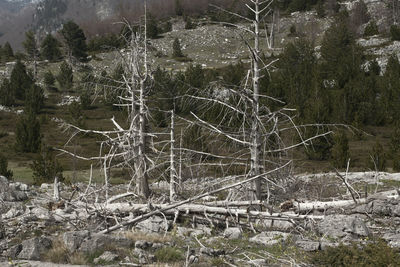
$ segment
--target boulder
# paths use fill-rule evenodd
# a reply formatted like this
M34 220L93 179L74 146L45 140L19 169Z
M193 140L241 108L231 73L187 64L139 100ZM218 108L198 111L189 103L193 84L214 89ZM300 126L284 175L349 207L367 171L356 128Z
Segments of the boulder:
M99 250L103 250L111 246L120 247L124 247L128 248L133 246L135 244L132 240L122 237L115 236L103 234L93 234L88 237L89 238L84 239L80 246L79 250L83 252L93 252Z
M387 233L383 235L383 239L387 241L389 246L393 247L394 248L400 248L400 233Z
M138 249L145 250L151 247L152 247L153 243L151 242L150 242L143 240L139 240L135 242L135 249Z
M9 183L6 177L2 176L0 176L0 199L4 201L23 201L27 199L28 198L25 192L17 190L16 188L12 186L10 187Z
M286 241L290 234L282 232L275 231L271 231L269 232L263 232L249 239L250 242L253 242L261 245L270 246L275 245L282 242Z
M88 231L76 231L72 232L68 232L64 233L63 238L64 245L65 245L67 249L71 252L74 252L78 250L83 242L86 238L89 238L90 234L90 232Z
M94 264L99 264L112 262L117 260L118 259L118 255L113 253L109 251L105 251L102 255L97 258L96 257L93 261Z
M40 260L41 255L52 247L52 240L46 237L36 237L31 239L23 241L21 245L22 245L22 249L20 253L19 253L17 257L18 259L33 260Z
M345 237L350 238L355 235L357 237L361 236L365 237L370 235L370 232L364 221L363 216L355 215L328 215L318 224L317 229L319 233L326 236L331 238L340 239Z
M224 237L230 239L240 239L242 236L242 232L240 228L236 227L231 227L233 228L229 228L225 229L224 233Z
M299 240L295 242L296 246L297 247L304 251L310 252L315 251L321 250L320 249L320 243L315 241L303 240Z
M153 217L138 223L136 227L141 231L147 233L156 233L165 232L168 230L169 226L168 222L162 218L157 216L153 216Z

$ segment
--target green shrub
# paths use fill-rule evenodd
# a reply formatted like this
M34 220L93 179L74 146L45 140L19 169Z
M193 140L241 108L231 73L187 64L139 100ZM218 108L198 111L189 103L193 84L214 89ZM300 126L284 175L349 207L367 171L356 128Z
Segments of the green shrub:
M371 152L370 154L369 167L373 170L381 171L385 171L386 169L386 158L387 156L382 145L381 145L378 140L373 147Z
M364 32L364 36L371 36L379 34L378 26L377 25L375 21L370 21L368 25L366 27Z
M390 27L390 31L391 39L395 41L399 41L400 39L400 27L396 26L398 25L393 25Z
M37 159L33 161L33 162L30 166L33 172L33 176L34 184L39 185L43 183L48 183L53 182L56 175L61 183L63 181L63 177L62 172L63 170L58 161L54 157L50 148L43 146L40 153L38 153Z
M155 256L156 256L158 262L175 262L180 261L184 259L183 253L179 250L177 248L169 247L164 247L160 249L159 249L155 252Z
M355 266L359 267L368 266L400 266L400 255L398 251L390 247L383 241L377 241L364 245L360 245L354 244L349 246L341 245L337 247L330 247L320 252L314 254L311 258L311 263L317 266Z
M7 159L4 155L0 154L0 175L1 175L5 177L9 180L12 180L13 174L13 172L12 171L8 169L8 161Z
M334 144L332 148L331 154L332 158L332 163L335 168L344 168L347 166L347 162L350 156L349 152L349 148L348 141L346 134L343 132L336 134L334 137Z

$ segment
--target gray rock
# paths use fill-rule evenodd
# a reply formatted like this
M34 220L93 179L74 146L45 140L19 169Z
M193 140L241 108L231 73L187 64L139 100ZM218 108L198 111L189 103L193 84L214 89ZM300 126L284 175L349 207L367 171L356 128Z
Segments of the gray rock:
M90 234L90 232L88 231L77 231L75 232L68 232L64 233L63 238L63 240L64 244L69 251L74 252L78 250L83 242L86 238L89 238Z
M251 263L252 265L250 266L270 266L266 263L268 262L264 259L253 259L252 261L251 259Z
M370 232L363 219L363 216L351 215L328 215L318 224L317 228L319 233L329 237L338 239L346 237L351 237L352 235L361 236L369 236Z
M270 232L263 232L249 239L250 242L252 242L263 245L268 246L270 246L286 241L290 234L276 231L272 231Z
M383 235L383 239L387 241L389 246L393 247L394 248L400 248L400 233L387 233Z
M305 251L309 252L316 251L320 250L320 243L315 241L303 240L299 240L295 242L296 246L302 250Z
M7 250L6 256L9 258L14 259L16 259L18 255L22 250L22 246L23 245L19 244L17 245L16 245Z
M113 253L109 251L105 251L102 255L97 258L96 257L93 261L94 264L104 263L107 263L115 261L118 259L118 255Z
M145 250L153 246L152 242L150 242L143 240L139 240L135 242L135 249L138 249Z
M6 177L0 175L0 199L2 199L4 201L10 201L11 199L11 194L8 181Z
M137 228L141 231L147 233L158 233L167 231L169 227L167 220L166 222L163 218L156 216L154 216L137 224Z
M24 209L23 211L22 207L15 206L11 208L8 212L3 215L2 214L3 219L7 219L14 218L23 214L24 213Z
M21 245L22 245L22 251L18 254L17 258L19 259L34 260L40 260L41 254L48 250L52 247L52 240L48 238L44 237L36 237L31 239L23 241Z
M224 237L230 239L240 239L242 236L242 232L240 228L236 227L231 227L233 228L229 228L225 229L224 233Z
M107 248L111 246L120 247L130 247L134 245L133 241L124 237L102 234L93 234L88 231L74 231L70 232L64 233L63 237L63 241L67 249L72 252L78 251L87 252L93 252L97 250L102 250Z
M6 177L2 176L0 176L0 199L2 199L4 201L23 201L27 199L28 198L25 192L17 190L14 186L12 186L10 187L9 183Z
M213 257L218 257L222 255L225 255L225 250L221 249L216 249L204 247L203 246L200 250L200 253L203 254Z
M110 247L110 246L121 247L131 247L135 244L132 240L122 237L115 236L103 234L93 234L88 237L89 238L84 239L80 246L79 250L83 252L93 252L97 250L103 250Z

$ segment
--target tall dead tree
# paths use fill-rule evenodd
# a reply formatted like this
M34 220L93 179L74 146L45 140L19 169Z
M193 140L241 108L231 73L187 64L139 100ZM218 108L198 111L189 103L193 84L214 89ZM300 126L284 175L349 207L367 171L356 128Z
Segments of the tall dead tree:
M123 68L122 81L112 80L112 85L105 85L110 90L114 90L118 92L118 98L119 102L114 104L127 110L128 116L126 122L117 122L115 118L110 119L115 129L107 131L86 130L74 125L67 125L67 129L74 129L74 135L79 132L96 134L102 136L105 141L101 141L100 156L96 157L82 157L68 151L61 150L78 158L88 160L101 160L104 173L106 194L108 199L109 171L110 167L119 167L128 169L132 178L128 186L128 191L131 184L134 183L136 194L146 199L150 196L150 191L148 181L149 171L156 165L150 154L155 150L152 139L156 135L149 132L150 127L148 122L149 110L147 104L147 96L152 84L151 72L148 61L147 39L146 34L146 10L145 13L144 26L139 31L135 31L127 22L125 26L129 28L128 35L123 37L127 43L127 46L124 53L121 53L121 64Z

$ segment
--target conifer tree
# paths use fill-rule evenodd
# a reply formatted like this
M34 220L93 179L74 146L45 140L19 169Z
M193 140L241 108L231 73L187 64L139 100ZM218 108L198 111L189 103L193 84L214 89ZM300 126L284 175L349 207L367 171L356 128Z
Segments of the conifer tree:
M55 78L53 74L49 69L44 75L44 81L43 81L47 89L52 89L54 88L56 79Z
M381 171L385 171L386 169L386 164L387 156L385 152L383 147L379 141L376 141L375 145L373 146L371 151L370 153L369 166L372 170Z
M157 23L157 22L154 16L152 16L149 12L147 22L147 38L153 39L157 38L159 33L159 29Z
M54 181L55 177L58 177L58 181L62 182L64 180L62 172L63 172L63 169L59 163L55 158L50 148L43 145L36 159L30 166L33 171L33 178L35 185L40 185L43 183L48 183Z
M12 92L15 94L16 99L20 100L24 100L25 99L25 95L27 88L30 88L33 82L32 78L27 72L26 67L22 62L18 60L15 65L11 73L10 80L10 84Z
M40 124L35 113L27 109L22 116L21 115L18 121L17 121L15 134L16 138L15 149L20 152L33 152L33 153L37 152L40 148L41 141Z
M178 16L182 16L184 11L182 4L181 4L180 0L175 0L175 14Z
M70 90L73 86L73 72L72 68L68 63L64 61L60 66L60 70L58 75L57 75L56 79L59 84L60 88L62 91L66 91Z
M177 58L184 57L184 56L181 50L181 45L178 38L175 38L172 46L173 52L172 54L173 58Z
M68 56L71 60L72 56L78 60L83 62L87 60L87 50L86 37L82 29L77 24L72 21L68 21L68 22L64 24L62 29L60 32L64 39L65 45L68 50Z
M25 112L29 111L30 112L34 112L32 113L38 114L44 105L44 93L42 87L39 86L35 84L32 84L30 88L28 89L26 93L25 106Z
M10 82L8 79L4 79L2 82L2 84L0 86L0 105L7 106L11 106L15 104L15 96L14 92L11 88Z
M48 34L44 39L41 44L41 56L45 59L51 61L56 61L60 59L61 57L61 50L59 49L60 45L59 41L50 34Z
M35 33L31 30L25 33L26 38L23 44L24 47L28 57L34 64L34 68L33 75L34 79L36 79L37 69L37 60L39 55L39 51L38 42L35 36Z
M13 176L13 172L12 171L8 169L8 161L6 157L2 154L0 154L0 175L4 176L5 177L9 180L11 180Z
M12 48L9 42L6 42L3 48L3 57L6 62L11 60L14 59L14 53Z
M347 166L347 162L350 157L349 150L348 140L346 134L342 130L342 132L335 134L334 139L334 145L333 145L331 154L332 158L332 163L335 168L344 168Z

